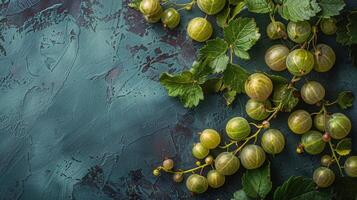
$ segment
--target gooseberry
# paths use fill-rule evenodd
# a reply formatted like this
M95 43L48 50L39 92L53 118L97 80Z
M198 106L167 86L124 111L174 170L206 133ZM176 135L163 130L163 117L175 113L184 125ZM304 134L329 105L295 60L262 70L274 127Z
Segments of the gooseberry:
M245 118L239 117L234 117L227 122L226 128L226 132L229 138L239 141L244 139L250 134L251 130L251 128L248 122Z
M285 140L284 136L279 130L275 129L269 129L263 133L261 140L261 145L265 152L269 154L277 154L281 152L284 148L285 144Z
M178 26L178 25L180 22L180 15L178 11L176 9L172 8L168 8L163 12L161 16L161 20L164 26L164 27L168 27L169 29L173 29Z
M286 29L285 25L281 22L277 21L269 23L269 24L266 29L267 35L269 38L273 40L283 38L285 39L287 36Z
M275 71L282 71L286 69L286 59L290 51L285 45L277 44L278 45L274 45L267 50L265 54L265 62L268 66L271 69Z
M270 78L267 76L261 73L255 73L251 75L250 75L246 81L245 84L245 91L248 96L253 99L259 101L265 101L271 94L273 90L273 84Z
M197 143L197 145L196 143L192 149L192 153L194 157L198 159L202 159L206 157L209 153L209 149L208 149L201 144L202 143Z
M213 15L219 13L224 7L226 3L226 1L220 0L197 0L197 4L200 9L201 10L205 13L209 15Z
M314 120L314 124L315 128L316 128L320 131L325 131L325 115L322 113L320 114L315 115ZM326 114L326 122L330 119L330 115Z
M330 70L334 65L336 60L336 56L334 50L329 46L325 44L318 44L315 49L314 53L315 61L314 70L318 72L326 72Z
M245 146L242 150L240 154L240 159L243 166L247 169L254 169L258 168L263 165L264 161L265 163L266 156L264 151L260 146L252 144Z
M307 74L310 73L314 66L314 58L312 53L304 49L297 49L289 53L288 57L287 55L286 64L287 68L290 73L296 76L302 76Z
M327 35L333 35L335 34L337 30L336 19L332 18L323 18L320 23L320 28L323 33Z
M330 155L325 155L323 156L322 156L320 161L321 163L321 165L328 167L331 163L332 165L333 159Z
M271 113L270 114L269 109L271 109L271 104L269 100L261 101L251 99L247 101L245 108L246 112L248 116L255 120L263 120L267 118Z
M312 126L312 119L310 115L307 111L301 110L297 110L290 114L290 115L288 119L288 125L291 131L296 134L303 134L310 130Z
M352 156L348 158L347 158L344 165L344 170L347 175L351 177L357 177L357 156Z
M190 38L191 38L196 41L201 42L203 42L209 39L211 36L213 32L213 30L212 26L210 22L204 18L198 17L197 17L193 19L188 23L187 32Z
M324 149L326 144L322 139L322 135L321 133L317 131L311 130L302 135L301 140L301 144L303 145L304 149L304 151L312 155L315 155L321 153Z
M161 12L162 10L162 8L160 4L159 0L142 0L140 3L139 8L140 12L145 16L153 16Z
M214 162L214 158L211 156L207 156L205 159L205 163L209 165L213 164Z
M160 170L158 169L154 169L153 171L153 175L156 176L160 176Z
M233 154L229 152L222 152L216 157L215 162L215 167L217 171L221 174L226 176L231 175L232 175L235 173L236 173L240 166L240 162L238 158Z
M205 148L209 149L213 149L217 147L220 143L221 139L220 135L216 130L212 129L205 129L200 135L200 142Z
M347 136L351 130L351 122L349 118L345 115L341 113L336 113L330 116L332 117L328 120L327 125L327 130L331 137L335 139L341 139Z
M175 173L173 176L173 181L177 183L179 183L183 181L183 174L181 173Z
M173 169L174 165L174 161L171 159L166 159L164 160L162 165L165 170L169 170Z
M203 176L197 174L193 174L189 176L186 181L186 186L188 190L194 193L199 194L204 193L208 188L208 183L207 179Z
M315 104L319 102L324 99L325 95L325 91L324 87L318 82L316 81L309 81L303 85L300 92L301 92L301 96L304 102L308 104Z
M162 9L160 8L161 9L157 14L150 16L144 15L145 20L149 23L156 23L161 19Z
M213 188L218 188L224 185L225 181L225 176L221 174L216 170L210 170L207 175L207 178L209 186Z
M318 187L324 188L329 187L333 183L335 179L335 175L333 171L331 169L324 167L320 167L316 169L315 170L313 174L313 179L315 183L316 183Z
M308 21L304 21L296 22L291 21L288 23L287 30L288 36L290 39L291 40L296 43L302 43L306 41L310 35L312 30L311 26Z

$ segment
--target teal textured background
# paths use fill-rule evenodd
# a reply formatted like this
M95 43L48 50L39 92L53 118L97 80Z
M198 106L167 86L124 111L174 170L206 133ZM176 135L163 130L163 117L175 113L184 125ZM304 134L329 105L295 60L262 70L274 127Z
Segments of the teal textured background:
M247 98L242 94L232 107L226 107L220 94L208 96L197 109L187 110L175 99L169 97L158 81L159 73L168 71L175 73L190 66L200 45L188 39L185 32L185 24L195 16L205 16L196 8L191 12L182 12L182 24L174 31L165 30L160 24L148 25L139 13L127 7L128 0L5 0L0 5L1 16L4 21L1 32L5 40L0 42L7 52L0 59L0 199L22 199L27 200L52 199L102 200L113 199L188 199L193 198L186 190L183 184L174 184L169 176L153 177L150 172L166 157L171 157L183 168L193 167L194 161L190 152L193 143L198 140L197 132L205 128L214 128L223 132L225 124L230 117L246 115L243 108ZM313 170L319 163L319 156L296 155L295 149L300 137L289 132L286 123L287 114L283 114L271 123L273 127L281 129L287 139L286 151L271 160L274 184L279 184L291 175L311 176ZM311 73L307 79L321 81L326 87L328 98L333 99L340 90L351 90L357 95L357 69L352 66L347 56L347 49L335 43L334 38L321 36L321 41L329 44L335 49L337 56L336 66L330 72L323 74ZM248 70L268 70L263 60L265 50L274 43L266 39L265 28L269 17L259 14L256 19L263 37L251 51L252 60L239 63ZM228 178L224 187L218 190L210 190L206 195L193 197L199 199L229 199L235 190L240 189L241 170L237 174ZM353 108L344 112L352 118L353 125L357 123L357 109ZM354 153L357 149L356 125L351 134L354 144ZM216 35L222 35L219 29L215 28ZM317 108L305 107L313 112Z

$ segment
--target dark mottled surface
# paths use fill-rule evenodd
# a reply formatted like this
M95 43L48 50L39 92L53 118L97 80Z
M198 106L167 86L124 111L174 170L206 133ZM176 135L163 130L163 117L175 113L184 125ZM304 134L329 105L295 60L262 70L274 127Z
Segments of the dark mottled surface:
M0 200L22 199L27 200L52 199L100 200L119 199L188 199L193 198L182 185L173 184L168 176L156 178L151 175L151 170L160 163L164 157L173 157L183 168L191 166L194 161L190 155L191 144L197 140L197 132L206 127L212 127L222 131L228 118L238 115L245 115L242 108L247 97L241 96L233 108L227 108L220 96L210 96L196 109L190 111L183 108L179 102L167 96L166 92L157 81L160 73L164 71L177 72L190 66L194 58L196 50L200 45L188 40L182 25L175 31L164 30L160 25L148 25L137 12L127 8L127 1L113 0L3 0L0 6L1 17L3 24L1 32L5 41L0 41L7 54L0 57ZM272 161L274 183L279 183L292 174L310 176L318 161L318 157L301 156L294 153L298 137L288 132L285 122L287 115L283 115L271 124L283 130L288 139L286 150ZM327 90L331 98L340 90L352 90L357 94L357 71L346 57L347 50L334 43L332 38L322 38L336 49L338 61L336 66L330 73L319 75L313 73L310 79L318 79L327 85ZM263 32L263 37L253 49L253 59L242 63L247 69L267 69L263 62L263 53L272 43L266 39ZM241 173L228 178L226 186L221 189L196 198L201 199L228 199L239 186ZM194 16L204 16L197 9L183 17L183 25ZM352 118L353 124L357 123L357 108L345 112ZM267 20L265 16L258 16L259 26L264 30ZM356 126L354 126L352 138L357 143Z

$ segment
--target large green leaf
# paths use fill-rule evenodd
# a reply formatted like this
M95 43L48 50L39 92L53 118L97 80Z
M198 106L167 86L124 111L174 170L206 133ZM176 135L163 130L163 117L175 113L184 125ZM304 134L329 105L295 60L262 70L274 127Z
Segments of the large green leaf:
M273 11L274 9L274 3L270 0L245 0L247 6L249 11L255 13L268 13Z
M341 156L345 156L349 155L352 150L352 142L350 138L346 138L341 140L337 143L336 149L335 149L337 153Z
M230 12L230 7L228 7L226 8L219 13L216 17L216 22L219 27L223 28L227 26L229 24L227 24Z
M321 9L321 16L325 18L330 18L328 17L339 15L341 10L345 7L345 5L344 0L321 0L318 2Z
M316 1L317 0L282 0L282 5L278 6L278 10L281 16L287 20L290 20L295 22L300 21L308 20L313 17L319 12L321 11L321 9Z
M245 174L243 175L242 180L243 189L244 191L249 197L256 198L264 199L268 193L269 193L272 188L272 184L270 174L270 164L268 164L260 168L251 170L247 170Z
M312 179L299 176L292 176L281 186L278 187L275 191L273 200L327 200L331 199L330 194L327 193L323 193L315 190L315 185Z
M173 75L166 73L161 74L160 81L161 84L167 89L168 93L169 96L173 97L177 97L181 100L185 107L191 108L198 105L199 101L204 99L203 93L202 89L198 83L194 78L194 75L189 71L185 71L177 75Z
M245 190L239 190L235 192L232 199L230 200L251 200L251 198L247 196L247 194L243 191Z
M228 44L233 46L233 48L235 55L241 58L245 59L249 59L249 55L247 51L257 42L260 37L259 29L254 19L252 18L237 18L239 19L232 20L227 27L224 28L224 37Z
M238 93L240 93L244 92L244 85L249 75L249 74L245 69L238 65L233 64L229 64L228 63L227 68L224 73L223 81L224 85L230 89L230 90L234 90Z
M229 22L235 19L238 14L243 10L244 10L245 6L246 5L244 1L240 1L242 2L237 3L237 5L236 5L231 13L231 16L229 20L227 21Z
M200 56L208 59L209 61L209 65L213 70L213 72L218 73L223 72L226 68L227 65L229 61L229 57L226 54L228 48L228 44L222 39L218 38L217 39L209 40L206 45L202 48L200 50Z

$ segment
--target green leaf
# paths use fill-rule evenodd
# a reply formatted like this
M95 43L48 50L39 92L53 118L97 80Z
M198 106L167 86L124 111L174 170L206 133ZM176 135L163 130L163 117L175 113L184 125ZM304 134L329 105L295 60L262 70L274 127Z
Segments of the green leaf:
M350 36L350 43L355 44L357 44L357 11L352 11L348 16L348 20L349 22L347 26L348 35Z
M194 79L194 75L189 71L185 71L177 75L173 75L166 73L161 74L160 79L160 83L167 89L168 93L169 96L174 97L179 97L179 98L186 108L191 108L198 105L199 101L204 99L203 93L202 89L196 80Z
M341 109L346 109L353 106L353 103L355 98L352 92L350 91L344 91L340 92L338 96L337 101L338 104Z
M247 51L257 42L260 37L259 29L254 19L252 18L243 18L239 18L231 21L228 26L224 28L224 37L228 44L233 46L234 51L235 55L239 57L244 59L248 59L249 55Z
M255 13L269 13L273 11L274 9L274 3L270 0L245 0L247 6L249 11Z
M224 73L223 82L225 86L232 90L234 90L238 93L240 93L244 92L244 85L249 75L249 74L245 69L238 65L233 64L229 64L228 63L227 68Z
M260 168L252 170L247 170L245 174L243 175L242 179L242 183L243 189L248 196L253 198L257 198L264 199L268 193L269 193L272 188L272 184L270 174L270 164L268 164Z
M316 1L317 0L282 0L282 5L278 7L279 14L285 19L288 20L295 21L293 22L308 20L313 17L319 12L321 11L321 9Z
M142 0L132 0L128 5L129 7L135 9L135 10L139 10L139 7Z
M251 200L244 191L245 190L239 190L235 192L232 199L230 200Z
M209 59L209 65L213 70L213 72L218 73L222 72L225 70L229 60L229 58L226 54L228 48L228 44L222 39L218 38L217 39L209 40L206 45L202 48L200 50L200 56Z
M343 45L350 45L351 43L350 36L347 29L348 22L347 18L343 18L345 19L340 20L337 25L336 37L336 41L339 43Z
M334 195L335 193L336 200L356 200L357 198L357 179L352 177L341 177L337 176L332 188Z
M312 179L299 176L291 176L287 181L283 183L283 185L278 187L275 191L273 200L290 200L298 198L310 192L314 191L315 185Z
M244 1L242 1L238 3L233 10L231 14L231 16L229 20L227 21L230 22L235 19L238 14L243 10L244 10L245 6L246 5Z
M345 6L344 0L321 0L318 2L321 9L321 16L325 18L327 18L341 14L340 13L340 12Z
M352 149L352 142L350 138L346 138L344 139L343 139L338 142L335 150L337 151L335 152L342 156L344 156L349 155Z
M293 198L290 200L331 200L331 198L332 198L330 193L315 191L311 191ZM302 187L304 186L299 186Z
M223 28L227 26L227 23L230 12L230 7L228 7L226 8L219 13L216 17L216 22L219 27Z
M245 0L229 0L229 4L232 5L236 5L241 2Z
M194 62L190 70L191 73L193 74L194 78L198 83L198 84L202 84L207 80L207 76L212 73L212 69L209 65L210 60L206 58L202 58L197 61L194 61Z
M235 90L232 90L225 92L223 96L226 101L226 105L229 106L233 103L236 97L237 93Z
M292 87L288 87L288 84L282 84L278 85L274 85L274 88L275 92L277 93L274 93L273 97L273 101L275 105L281 104L281 111L287 112L291 112L295 107L298 104L299 100L294 94L296 91L296 89ZM278 92L275 91L280 91Z
M288 82L288 80L284 77L277 75L270 74L263 72L266 75L272 80L274 86L280 85L283 84L287 84Z
M223 82L222 78L215 78L207 80L203 85L202 83L202 88L205 94L207 94L221 92L223 88Z

